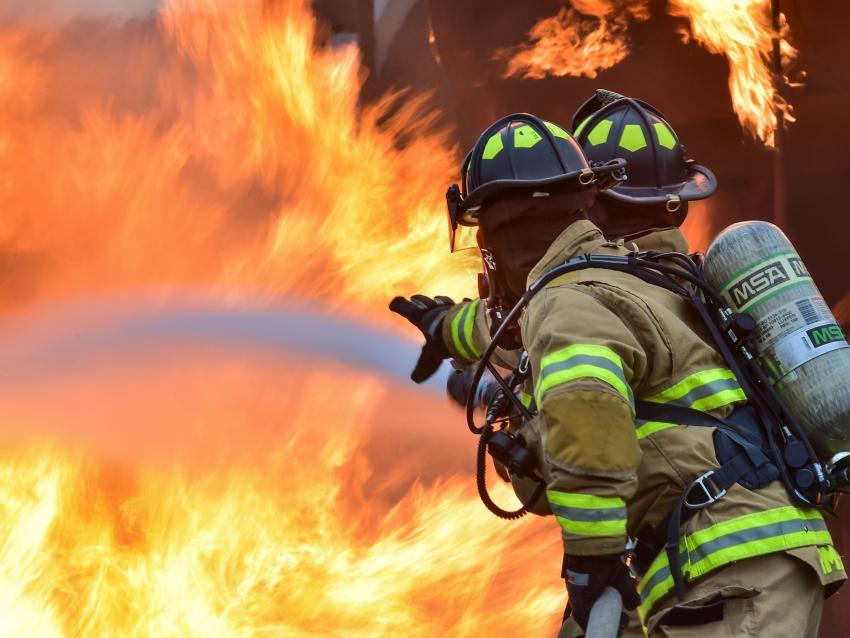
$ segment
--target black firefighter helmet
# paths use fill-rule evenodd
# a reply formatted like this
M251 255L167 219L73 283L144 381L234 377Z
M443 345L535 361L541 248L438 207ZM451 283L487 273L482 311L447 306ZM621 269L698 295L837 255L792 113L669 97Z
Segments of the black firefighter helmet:
M604 162L616 158L626 159L628 167L628 180L605 191L604 196L628 204L646 205L651 204L664 204L668 212L675 213L684 202L707 198L715 192L717 185L715 176L709 169L686 158L686 151L668 122L658 110L643 101L622 96L614 92L600 89L577 110L572 121L574 135L590 162Z
M572 189L596 188L602 190L620 182L624 177L625 162L620 159L590 165L578 143L564 128L527 113L518 113L501 118L485 130L463 161L461 168L461 185L452 185L447 192L451 250L457 249L455 238L459 227L471 228L477 226L479 212L490 199L499 196L532 196Z

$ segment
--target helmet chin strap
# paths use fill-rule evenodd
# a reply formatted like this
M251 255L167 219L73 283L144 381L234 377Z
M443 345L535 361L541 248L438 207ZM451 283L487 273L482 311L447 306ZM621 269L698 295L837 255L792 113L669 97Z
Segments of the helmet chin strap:
M512 297L504 281L496 259L492 251L484 245L480 245L487 295L485 302L488 312L491 338L495 335L507 315L517 300ZM499 346L506 350L512 350L522 347L521 335L518 324L514 324L504 331Z

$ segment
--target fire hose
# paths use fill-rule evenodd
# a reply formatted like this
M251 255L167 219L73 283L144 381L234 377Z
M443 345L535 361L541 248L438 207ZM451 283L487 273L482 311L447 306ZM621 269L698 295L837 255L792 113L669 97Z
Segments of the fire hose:
M590 612L585 638L618 638L620 634L620 626L622 611L622 598L618 591L611 587L607 587L594 604Z

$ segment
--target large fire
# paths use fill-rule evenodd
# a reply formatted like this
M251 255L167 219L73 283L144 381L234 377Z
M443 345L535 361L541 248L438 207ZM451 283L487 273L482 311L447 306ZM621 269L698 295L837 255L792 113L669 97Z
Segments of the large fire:
M472 494L466 469L471 443L456 426L458 415L445 405L371 375L334 365L296 367L297 358L247 350L225 338L191 347L138 337L110 341L99 357L84 352L85 373L76 372L80 361L54 345L101 333L91 315L65 327L14 333L18 340L0 348L5 360L26 361L14 375L3 373L0 383L6 433L23 431L51 443L4 444L0 465L3 532L0 548L0 635L44 637L72 636L478 636L543 635L551 631L564 595L557 582L558 547L544 521L529 525L503 523L486 514ZM549 564L550 579L531 566ZM505 488L496 488L497 499L508 499Z
M688 19L690 24L690 35L710 52L725 55L729 63L729 86L733 108L745 130L769 146L774 145L774 134L778 123L776 114L778 109L783 111L785 120L792 121L791 108L777 90L771 58L774 32L771 25L770 0L739 0L719 2L715 0L670 0L670 14ZM795 58L797 53L787 39L787 26L781 35L781 49L783 68Z
M384 306L395 293L470 294L475 257L447 254L441 192L455 175L458 156L420 98L394 95L366 107L358 102L362 73L356 48L326 49L306 0L168 0L155 20L74 22L64 27L0 24L0 317L0 400L4 416L0 448L2 531L0 549L0 635L19 636L473 636L543 635L556 624L564 590L557 578L559 536L549 521L502 524L479 505L469 471L473 441L462 433L461 417L443 404L379 378L295 355L222 351L221 343L144 342L120 349L111 332L116 300L143 296L147 310L166 309L199 289L228 308L298 299L395 327ZM596 11L602 50L619 31L623 14L643 18L638 2L626 14ZM109 355L92 359L86 329ZM87 308L79 318L67 312L71 299ZM45 359L28 355L30 345L53 353ZM495 487L497 500L510 503L507 489ZM592 75L592 54L580 64Z
M205 0L168 0L157 25L73 24L60 32L9 26L0 33L0 246L3 256L16 255L14 270L1 282L3 293L17 307L25 295L34 299L139 287L177 289L195 285L235 293L297 294L364 308L410 290L459 295L473 291L472 256L447 257L442 190L456 175L456 154L420 100L387 99L362 109L358 102L361 72L356 48L317 48L315 19L301 0L272 3Z
M222 343L143 342L122 350L110 330L114 304L91 301L79 322L66 311L69 300L145 296L147 309L168 308L189 291L203 290L229 305L297 297L390 323L384 305L393 294L414 291L462 295L474 285L471 257L447 257L441 188L455 175L456 154L418 99L388 98L370 107L357 104L361 75L356 49L324 49L305 1L170 0L155 22L76 22L63 28L6 24L0 28L0 303L3 313L0 396L4 417L0 451L2 529L0 547L0 634L6 636L497 636L545 634L557 623L564 588L558 580L558 535L543 521L508 526L488 515L477 501L470 472L473 440L463 434L460 416L443 404L370 375L294 356L222 351ZM106 343L104 356L84 356L93 342ZM28 355L27 344L51 351L46 359ZM508 490L496 488L496 498L509 504ZM50 335L63 326L69 331L63 340Z
M777 120L777 110L783 111L785 121L793 121L791 106L777 90L771 58L774 33L771 23L771 0L668 0L669 14L688 20L688 27L683 27L682 34L686 41L691 37L710 52L725 55L729 64L729 87L733 108L743 128L768 146L773 146ZM629 52L627 32L630 20L646 20L649 16L649 0L577 0L554 16L540 20L527 35L529 42L508 53L501 51L496 55L509 58L505 75L539 79L549 75L560 77L565 75L595 77L598 71L612 67L627 57ZM797 53L788 40L788 29L783 16L780 43L783 69L793 61Z

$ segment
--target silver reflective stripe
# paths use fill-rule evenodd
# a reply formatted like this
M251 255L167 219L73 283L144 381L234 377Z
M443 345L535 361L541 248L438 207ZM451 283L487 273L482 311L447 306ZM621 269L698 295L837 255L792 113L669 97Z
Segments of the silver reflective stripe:
M634 398L632 390L628 382L625 378L622 368L608 358L584 354L578 354L571 356L567 359L550 364L543 368L540 375L542 381L547 375L570 369L582 365L588 365L604 369L612 373L621 379L628 392L630 404L634 405Z
M687 549L680 552L680 563L685 571L689 563L696 563L713 554L733 546L791 534L803 531L827 531L827 525L823 519L814 518L812 519L793 519L732 532L706 542L689 551ZM641 581L640 588L643 593L649 594L655 587L671 575L669 564L660 569L647 581Z
M644 594L649 595L656 586L672 575L669 566L665 565L664 567L655 572L651 578L645 581L641 580L640 583L641 593L642 599L645 598ZM687 565L687 553L681 553L680 560L683 565Z
M553 514L574 521L592 522L611 521L619 521L627 518L627 511L625 507L611 508L607 509L587 508L576 508L550 503Z
M712 396L726 390L738 390L740 387L736 379L721 379L704 384L695 388L680 398L670 401L671 404L683 407L690 407L698 400Z
M827 527L824 519L794 519L732 532L701 544L690 552L690 561L694 563L699 562L710 555L733 546L761 540L772 537L787 535L803 531L825 531ZM687 551L684 555L687 559Z
M570 570L567 570L568 582L577 586L587 586L589 583L589 574L585 573L574 572Z

